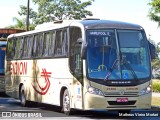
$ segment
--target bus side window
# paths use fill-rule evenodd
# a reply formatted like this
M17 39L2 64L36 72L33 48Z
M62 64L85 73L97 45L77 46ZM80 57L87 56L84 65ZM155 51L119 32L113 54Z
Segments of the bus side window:
M41 57L42 56L43 46L43 35L44 34L40 33L34 36L34 42L33 53L33 57Z
M36 53L37 45L38 35L35 35L34 38L33 42L34 40L33 44L33 48L32 55L34 57L36 57Z
M23 53L23 45L24 39L22 38L18 38L16 41L15 54L14 58L17 59L21 58L21 57Z
M57 56L61 56L62 54L62 50L61 46L62 42L62 30L58 30L57 32L56 30L56 34L55 45L54 55Z
M33 41L33 37L32 36L28 36L24 38L24 42L23 55L22 57L25 58L30 58L31 57L32 47Z
M54 47L55 41L55 31L51 31L53 32L50 32L50 36L49 45L49 56L53 56L54 55L54 51L55 45Z
M49 55L48 51L49 53L49 42L51 38L50 34L49 33L45 33L44 36L44 42L43 46L44 44L43 49L43 57L47 57Z
M67 34L67 30L65 28L63 31L62 45L62 55L67 55L68 49L68 45Z
M43 56L46 57L51 56L53 52L54 45L53 41L54 42L53 36L54 38L54 33L52 32L47 32L49 33L45 33L44 36L44 42L43 46L44 44L43 49Z
M39 36L39 38L37 42L38 42L37 47L37 52L36 50L37 54L37 57L41 57L42 56L43 48L43 42L44 38L43 40L43 34L41 33L37 36Z
M57 56L66 56L68 51L68 42L67 38L68 40L67 35L67 29L65 28L62 30L57 30L56 33L55 42L55 46L54 55Z
M32 52L33 44L33 40L34 36L30 36L27 42L28 55L28 58L31 58L32 56Z
M25 58L27 58L27 51L28 53L27 42L29 37L28 36L24 38L24 46L23 53L22 57Z
M12 38L8 40L7 51L7 59L13 59L15 53L15 49L14 42L15 44L14 38Z

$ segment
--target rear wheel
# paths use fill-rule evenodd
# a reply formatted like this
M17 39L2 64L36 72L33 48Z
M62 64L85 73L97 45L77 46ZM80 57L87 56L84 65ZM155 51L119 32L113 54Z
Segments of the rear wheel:
M22 86L20 92L20 101L22 106L25 107L30 103L26 100L25 89L24 91L24 86Z
M64 91L63 98L63 111L66 115L70 115L71 113L70 102L70 98L68 90L67 89Z

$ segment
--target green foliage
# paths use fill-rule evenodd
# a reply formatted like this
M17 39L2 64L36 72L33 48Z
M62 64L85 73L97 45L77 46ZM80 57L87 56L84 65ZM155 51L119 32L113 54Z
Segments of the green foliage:
M5 28L13 28L25 30L25 19L21 19L21 20L15 17L14 16L13 21L17 22L15 23L17 24L8 26Z
M152 85L152 91L155 92L160 92L160 80L153 80Z
M22 10L17 13L21 16L24 15L26 16L27 12L27 7L22 5L20 5L20 10ZM33 9L31 7L29 10L30 15L29 13L29 18L32 19L36 19L37 15L37 12L33 11Z
M160 11L160 0L149 0L151 1L147 4L151 6L150 10L149 11L148 15L150 19L156 22L158 22L158 26L160 26L160 15L159 17L160 13L159 15Z
M32 0L34 3L38 5L38 12L34 12L33 9L30 9L30 19L32 19L33 24L41 24L45 22L50 22L56 20L76 19L86 18L88 16L92 16L92 12L85 9L87 6L91 5L94 0L89 0L85 2L81 2L81 0ZM20 10L19 15L26 15L27 8L24 6L20 6L21 12Z
M26 19L19 19L15 17L14 16L13 21L17 22L15 23L17 24L8 26L5 28L10 28L19 29L26 30ZM29 30L33 30L35 27L35 25L34 24L30 24L29 26Z
M151 65L152 63L152 70L153 68L156 73L157 78L160 78L160 41L156 46L155 44L156 48L156 58L152 61Z

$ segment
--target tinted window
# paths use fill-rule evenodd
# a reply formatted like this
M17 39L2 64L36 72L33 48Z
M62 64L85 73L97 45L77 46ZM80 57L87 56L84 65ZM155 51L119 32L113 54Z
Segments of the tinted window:
M21 58L23 51L23 40L24 42L23 38L18 38L16 41L15 54L14 58L17 59Z
M54 50L55 38L55 31L51 32L50 33L50 38L48 46L49 44L49 56L52 56L54 54Z
M65 55L67 54L68 50L68 45L67 34L67 30L63 30L63 34L62 45L62 54Z
M55 56L59 56L62 55L62 50L61 46L62 42L62 30L58 30L56 33L55 47Z
M31 57L32 49L33 41L33 37L31 36L26 36L24 39L24 45L23 54L23 58L30 58Z
M81 38L82 38L82 34L81 29L77 27L73 27L72 29L71 27L69 31L70 35L69 33L70 37L69 35L70 39L70 48L69 53L70 51L69 56L69 64L70 68L73 73L75 72L78 64L77 65L77 61L81 61L77 59L78 57L77 56L77 52L79 48L75 45L78 45L76 44L78 39Z
M55 35L53 31L51 32L45 33L44 36L44 42L43 46L44 44L43 49L43 56L46 57L53 55L54 45L54 39Z
M67 30L66 29L62 30L58 30L56 33L55 46L55 52L54 50L55 56L62 56L66 55L68 48L66 47L68 47L67 43L68 45L67 38Z
M13 38L12 38L8 40L7 49L7 59L12 59L14 56L15 51L14 46L14 42Z
M41 33L39 34L38 34L34 36L34 40L33 53L33 57L41 57L42 56L43 48L43 34Z

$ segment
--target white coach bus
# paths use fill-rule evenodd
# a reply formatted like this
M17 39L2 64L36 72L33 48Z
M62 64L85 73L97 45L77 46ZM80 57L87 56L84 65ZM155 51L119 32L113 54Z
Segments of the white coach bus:
M19 98L23 106L27 106L30 101L43 103L61 106L65 114L70 114L73 109L90 110L109 110L126 111L128 112L133 109L151 109L151 57L148 42L144 31L142 27L138 25L123 22L103 20L81 20L77 21L72 20L67 22L63 21L51 24L45 28L43 24L43 28L32 31L15 34L10 35L8 38L5 67L5 84L6 94L14 98Z

